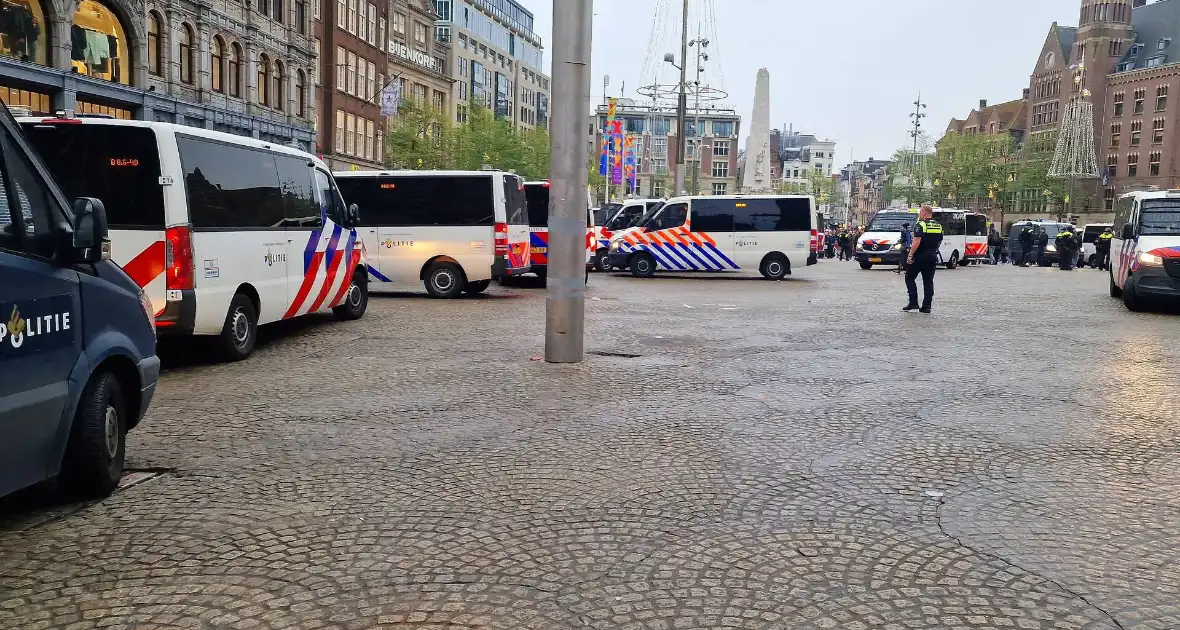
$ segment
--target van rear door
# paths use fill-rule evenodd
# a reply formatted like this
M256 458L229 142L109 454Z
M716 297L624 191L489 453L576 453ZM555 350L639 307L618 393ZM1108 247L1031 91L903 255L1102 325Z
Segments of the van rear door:
M531 240L527 205L523 181L517 175L505 173L503 177L504 210L508 236L508 255L506 260L509 276L531 271Z

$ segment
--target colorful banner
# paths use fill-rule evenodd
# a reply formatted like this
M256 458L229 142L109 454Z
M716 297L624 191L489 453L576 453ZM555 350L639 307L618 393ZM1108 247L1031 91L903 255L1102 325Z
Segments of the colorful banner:
M609 171L609 150L610 144L608 136L604 133L601 144L599 175L605 177Z
M623 145L624 141L623 126L621 120L614 120L607 123L610 128L611 150L611 162L610 185L622 185L623 181L623 165L624 149Z
M633 194L637 187L637 158L635 148L636 137L632 135L627 135L625 140L624 149L625 154L624 163L624 177L628 185L628 193Z

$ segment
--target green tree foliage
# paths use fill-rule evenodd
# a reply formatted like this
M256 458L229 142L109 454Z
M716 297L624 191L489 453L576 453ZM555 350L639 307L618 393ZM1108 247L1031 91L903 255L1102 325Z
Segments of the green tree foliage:
M939 156L935 153L916 152L911 148L902 148L895 152L888 172L883 194L886 204L896 200L905 200L911 207L934 201L934 191L932 185L932 174L937 171Z
M549 178L550 161L549 134L545 129L516 130L510 121L495 118L491 110L474 102L468 105L466 122L455 124L447 112L439 112L428 103L404 100L396 117L391 119L386 136L385 163L390 167L408 169L436 169L477 170L486 164L499 169L514 171L530 181Z

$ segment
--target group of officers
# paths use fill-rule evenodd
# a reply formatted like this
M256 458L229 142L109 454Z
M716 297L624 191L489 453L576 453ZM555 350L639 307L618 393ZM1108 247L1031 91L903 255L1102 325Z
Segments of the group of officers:
M1045 227L1040 225L1039 232L1034 224L1024 224L1018 236L1021 247L1021 257L1016 262L1017 266L1026 267L1046 254L1049 238ZM1077 263L1082 245L1082 236L1072 225L1066 225L1057 233L1054 242L1058 256L1059 270L1072 270ZM1108 268L1113 231L1109 226L1096 238L1095 245L1097 268L1104 270ZM1033 251L1039 252L1035 258Z

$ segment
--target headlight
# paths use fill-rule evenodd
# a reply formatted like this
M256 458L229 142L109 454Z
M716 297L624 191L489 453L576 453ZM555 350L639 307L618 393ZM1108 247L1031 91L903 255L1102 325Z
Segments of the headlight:
M1163 257L1147 252L1143 252L1138 255L1138 260L1140 264L1151 266L1159 266L1163 264Z
M1046 250L1046 251L1051 252L1056 252L1057 250L1056 246L1054 245L1047 245Z
M863 251L863 244L859 242L855 245L855 251Z
M154 308L150 299L144 290L139 290L139 300L144 313L152 327L153 333L155 335L154 312Z
M611 241L609 244L609 251L614 252L618 250L620 246L620 242L618 241Z
M901 251L903 248L902 242L901 244L900 242L893 245L892 249L896 251Z

